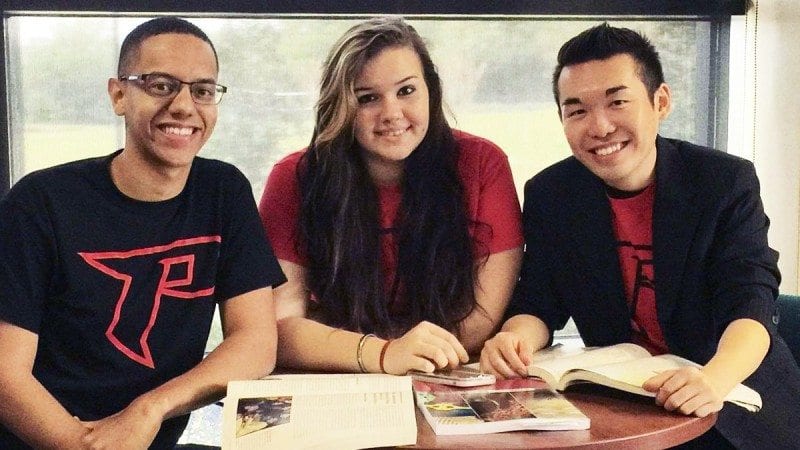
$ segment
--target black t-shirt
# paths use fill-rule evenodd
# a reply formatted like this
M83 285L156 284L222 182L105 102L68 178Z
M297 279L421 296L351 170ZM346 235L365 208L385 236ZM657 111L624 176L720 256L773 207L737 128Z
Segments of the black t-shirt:
M128 198L113 185L108 166L117 152L109 156L83 160L32 173L18 182L0 204L0 319L39 334L39 341L33 374L68 411L82 420L96 420L122 410L136 397L191 369L202 359L216 303L285 280L264 234L249 183L234 166L218 161L196 157L184 190L175 198L160 202L143 202ZM185 417L162 426L162 432L176 440L186 422Z

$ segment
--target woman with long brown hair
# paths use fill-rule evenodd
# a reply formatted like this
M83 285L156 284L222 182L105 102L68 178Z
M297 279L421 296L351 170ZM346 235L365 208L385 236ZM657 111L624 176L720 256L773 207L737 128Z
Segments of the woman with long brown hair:
M427 371L467 362L468 353L477 353L499 325L517 278L522 251L520 209L506 155L490 141L449 128L443 111L441 82L425 45L413 27L398 18L380 18L363 22L349 29L333 47L324 65L313 136L309 147L278 162L270 174L259 208L275 253L289 281L275 290L279 324L279 365L320 370L404 373L412 369Z

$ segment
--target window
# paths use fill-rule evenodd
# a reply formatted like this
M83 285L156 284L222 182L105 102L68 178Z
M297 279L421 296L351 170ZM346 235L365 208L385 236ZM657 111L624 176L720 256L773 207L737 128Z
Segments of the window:
M446 101L452 111L451 125L496 141L509 155L519 185L540 169L570 154L559 125L551 90L551 76L556 51L564 41L596 21L528 20L442 20L418 19L410 21L427 40L443 80ZM12 183L33 170L76 159L109 153L124 143L124 125L113 115L106 92L106 79L115 74L117 52L122 39L142 18L13 16L8 20L9 66ZM282 155L305 146L310 139L320 66L332 42L358 19L214 19L202 18L192 20L208 33L218 50L221 67L220 82L230 88L220 106L220 118L213 136L201 154L233 162L247 174L258 197L270 167ZM646 32L661 52L668 81L673 87L677 109L664 126L663 134L707 144L709 65L710 23L697 21L614 21L618 24Z
M571 154L562 133L550 84L556 51L564 41L599 21L532 18L416 18L408 19L428 42L433 58L441 74L452 126L493 140L507 152L521 198L523 183L538 171ZM9 83L11 183L33 170L72 160L106 154L124 145L124 124L112 112L106 91L106 80L115 74L118 49L124 36L143 19L124 17L13 15L6 22L8 42L7 70ZM200 154L233 163L243 171L252 184L256 200L260 197L266 177L274 161L308 144L313 126L313 107L317 97L320 68L330 46L346 29L362 19L322 18L203 18L190 19L208 33L218 51L221 69L219 81L230 89L220 105L220 117L213 135ZM668 82L672 85L676 109L661 130L664 135L710 144L709 124L716 120L708 115L712 26L709 21L687 20L652 21L616 20L612 23L644 31L660 51ZM211 343L220 340L217 326Z

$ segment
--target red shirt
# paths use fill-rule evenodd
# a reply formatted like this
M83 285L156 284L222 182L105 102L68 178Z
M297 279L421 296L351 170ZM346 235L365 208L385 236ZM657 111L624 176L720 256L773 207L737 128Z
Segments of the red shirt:
M500 148L488 140L459 131L453 130L460 152L458 168L466 199L467 211L470 221L489 226L470 227L470 233L473 239L473 250L479 258L523 245L520 206L507 157ZM268 178L259 206L259 211L268 236L277 258L305 265L307 260L297 249L296 239L299 215L300 194L296 176L298 163L304 150L289 155L275 164ZM400 186L383 186L379 188L382 259L386 280L392 280L396 269L398 252L395 240L394 222L401 200Z
M669 352L664 336L657 318L655 287L655 277L653 265L652 226L652 215L655 190L655 186L652 184L640 193L630 198L609 198L611 205L613 226L617 242L617 246L626 297L631 315L632 339L634 343L641 345L649 350L651 354L661 354Z

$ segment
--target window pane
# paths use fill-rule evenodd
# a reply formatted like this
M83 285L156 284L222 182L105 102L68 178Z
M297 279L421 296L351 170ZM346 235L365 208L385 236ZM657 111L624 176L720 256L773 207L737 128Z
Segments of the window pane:
M443 81L446 101L452 113L452 126L493 140L508 153L519 192L526 180L544 167L570 154L560 126L551 89L551 76L558 48L566 39L597 23L589 20L552 20L518 18L489 20L425 19L410 20L427 41ZM34 169L85 157L106 154L123 145L124 136L122 120L114 116L106 92L106 80L115 74L118 48L125 34L144 19L136 18L12 16L8 21L8 62L11 115L12 182ZM209 34L218 51L221 68L219 82L229 88L220 106L220 116L214 134L200 154L237 164L251 182L257 199L269 170L277 159L308 144L313 126L313 107L317 96L320 67L331 44L358 19L236 18L191 19ZM675 109L662 129L662 134L699 143L707 143L710 36L710 23L699 21L621 21L613 23L643 31L660 51L667 81L672 87Z

